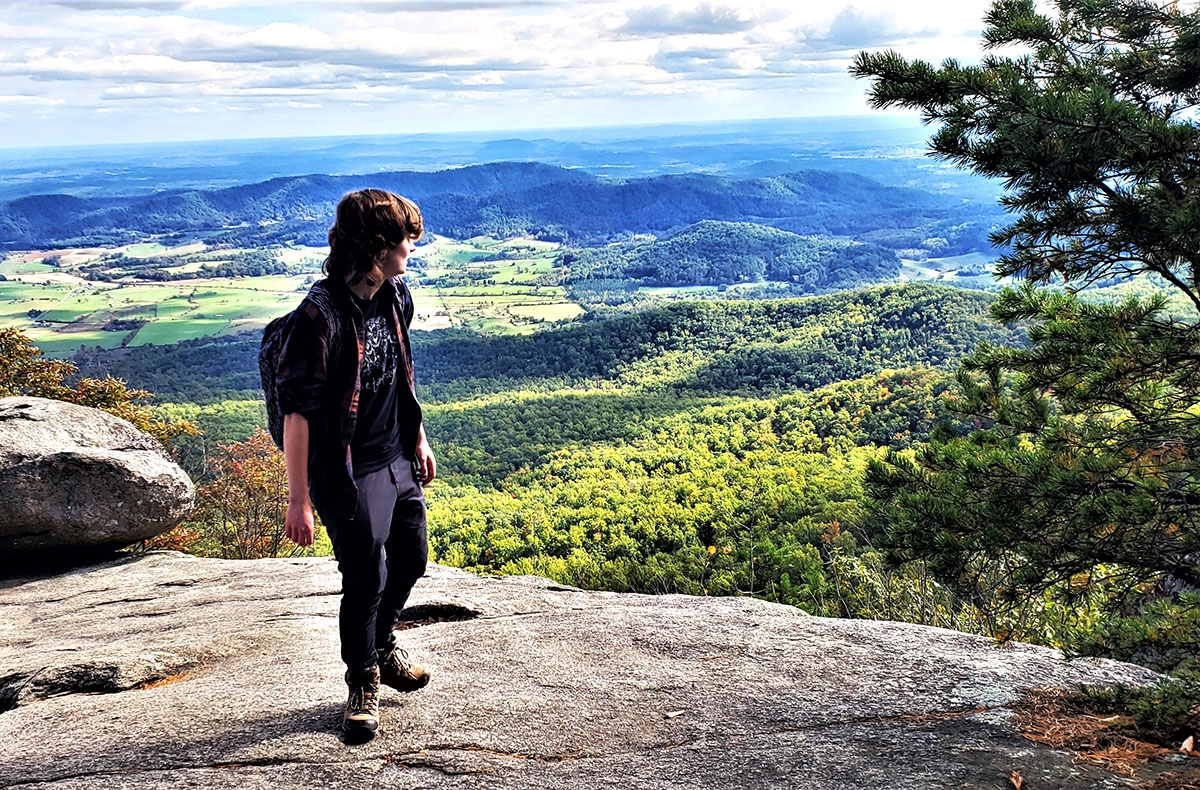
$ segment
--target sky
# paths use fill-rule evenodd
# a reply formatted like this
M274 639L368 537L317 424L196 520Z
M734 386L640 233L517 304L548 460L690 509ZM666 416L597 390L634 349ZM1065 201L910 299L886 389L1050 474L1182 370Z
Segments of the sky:
M976 62L987 0L791 0L753 3L679 0L48 0L0 0L0 147L332 135L442 133L866 114L865 83L848 76L847 67L858 50L888 48L936 63L950 57Z

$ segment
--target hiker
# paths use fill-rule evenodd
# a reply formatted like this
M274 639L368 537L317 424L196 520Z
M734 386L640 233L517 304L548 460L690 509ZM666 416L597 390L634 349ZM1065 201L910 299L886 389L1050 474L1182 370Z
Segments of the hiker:
M286 536L303 547L313 544L314 508L329 532L343 582L338 631L349 693L342 725L348 737L371 738L378 729L380 682L404 692L419 689L429 681L429 673L397 646L393 626L417 579L424 575L428 554L425 501L422 488L436 477L436 461L424 432L421 409L415 395L408 328L414 312L411 294L400 278L424 226L418 206L403 197L375 188L345 194L338 204L335 221L328 234L330 252L322 267L325 278L315 283L282 332L275 384L279 411L284 415L282 440L290 494L286 518Z

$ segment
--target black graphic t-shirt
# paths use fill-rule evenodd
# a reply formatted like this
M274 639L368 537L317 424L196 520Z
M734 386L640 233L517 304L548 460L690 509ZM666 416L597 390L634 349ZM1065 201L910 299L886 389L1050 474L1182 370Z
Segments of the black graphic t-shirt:
M360 374L360 388L357 422L351 449L355 477L383 468L401 454L402 448L397 424L398 404L398 387L406 385L402 372L399 343L389 313L391 301L378 295L369 302L355 298L364 316L365 334L364 356Z

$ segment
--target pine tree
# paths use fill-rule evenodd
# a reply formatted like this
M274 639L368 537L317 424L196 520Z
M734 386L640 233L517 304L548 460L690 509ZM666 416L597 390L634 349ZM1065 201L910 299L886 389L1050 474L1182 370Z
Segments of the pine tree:
M867 487L896 561L924 560L940 579L994 616L997 634L1060 643L1070 651L1128 658L1193 676L1200 647L1200 224L1200 12L1152 0L1054 0L1052 13L1039 13L1031 0L998 0L988 12L983 38L991 53L976 66L911 62L892 52L859 54L851 71L873 80L869 95L874 106L916 108L937 128L930 141L932 154L1005 183L1003 203L1015 220L991 235L1005 249L995 274L1023 278L1026 285L1005 292L992 310L997 321L1028 326L1029 348L981 347L963 363L958 410L975 416L978 429L962 437L943 432L914 456L893 453L868 471ZM1089 284L1115 279L1143 279L1161 294L1107 305L1087 303L1077 294ZM1038 601L1064 616L1063 622L1027 617ZM1185 307L1167 309L1172 291Z

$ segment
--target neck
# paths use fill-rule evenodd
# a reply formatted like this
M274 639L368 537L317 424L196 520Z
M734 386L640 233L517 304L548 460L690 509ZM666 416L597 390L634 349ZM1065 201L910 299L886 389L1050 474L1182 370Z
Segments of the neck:
M376 274L366 276L357 274L352 274L346 278L346 283L351 292L360 299L368 301L372 299L381 287L383 282L382 278Z

